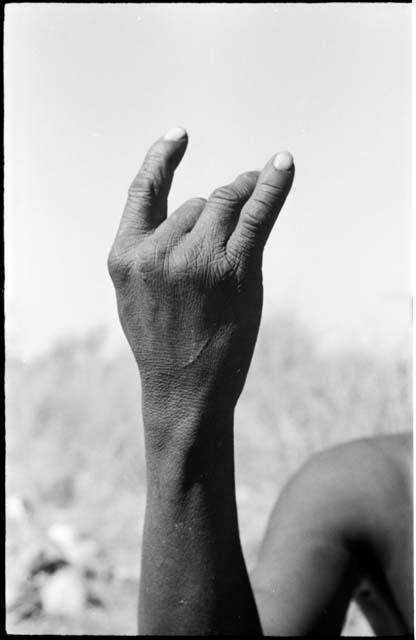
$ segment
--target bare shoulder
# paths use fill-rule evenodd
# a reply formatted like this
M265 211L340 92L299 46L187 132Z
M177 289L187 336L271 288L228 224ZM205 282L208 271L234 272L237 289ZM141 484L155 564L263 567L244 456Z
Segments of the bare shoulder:
M398 481L403 484L403 489L411 495L413 460L413 439L411 431L396 434L384 435L370 439L373 448L377 450L381 458L383 458L385 467L389 469L390 473L396 476Z
M412 609L411 553L412 527L411 472L412 442L410 433L355 440L326 450L312 456L289 481L277 499L260 550L257 566L251 577L264 629L275 635L308 635L310 631L323 630L339 636L348 605L359 582L370 575L374 593L383 593L383 583L388 584L389 597L384 597L382 609L394 620L406 620L411 627ZM395 601L401 603L402 612L397 615Z
M328 449L312 456L292 478L283 492L281 498L298 502L307 501L306 509L313 509L316 520L339 528L350 537L357 539L363 535L375 533L379 537L379 532L389 528L391 522L397 522L398 517L409 519L412 501L412 433L402 433L357 439Z
M313 474L334 473L334 478L348 475L357 474L361 479L366 475L371 486L383 486L387 484L387 479L407 483L411 480L412 470L412 432L406 432L393 434L387 434L357 439L326 449L312 456L300 470L299 475L309 471Z

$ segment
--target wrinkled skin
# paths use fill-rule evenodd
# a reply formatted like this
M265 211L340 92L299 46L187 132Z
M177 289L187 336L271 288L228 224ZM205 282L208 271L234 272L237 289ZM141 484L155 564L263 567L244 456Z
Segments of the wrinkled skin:
M144 634L259 634L259 620L240 545L234 481L233 414L246 377L258 333L262 304L262 255L264 244L290 189L294 173L291 155L284 152L268 163L261 174L247 171L228 186L217 189L207 201L201 198L189 200L167 218L167 198L173 175L187 145L187 133L179 129L154 143L129 191L128 199L109 259L109 269L115 286L120 320L140 370L142 385L142 406L147 468L147 501L143 536L139 610L139 633Z
M142 374L145 390L147 380L152 385L157 381L171 392L193 388L203 380L205 389L204 402L213 401L220 382L221 388L215 400L235 404L242 389L252 354L259 325L262 301L261 269L259 264L254 266L251 273L244 277L242 267L230 261L226 247L213 235L209 245L205 236L193 238L188 231L174 240L170 232L161 232L145 238L140 243L136 256L132 256L125 284L118 290L119 312L123 327ZM180 214L185 216L199 212L202 203L190 202L185 204Z
M262 303L262 254L264 245L291 186L294 174L291 156L284 153L268 163L261 174L248 171L229 185L216 190L207 201L195 197L167 218L167 198L174 171L186 149L186 133L178 129L153 145L130 189L127 205L108 262L116 290L120 320L141 372L147 471L147 489L139 604L139 632L143 635L269 635L280 636L340 635L348 604L364 583L363 608L376 631L400 636L413 630L412 552L411 435L406 434L358 440L313 457L290 481L275 504L253 574L249 580L240 543L235 488L233 437L233 412L246 377L258 333Z
M232 184L215 190L209 199L195 198L188 201L167 218L167 197L174 171L186 148L187 138L186 134L178 140L158 140L150 150L138 175L130 187L127 203L116 239L109 257L109 268L116 290L120 320L140 370L143 388L143 407L145 427L162 405L168 411L178 408L179 400L183 411L202 410L214 407L220 413L232 411L242 390L255 346L262 309L262 279L261 264L264 244L292 183L294 172L290 154L282 154L288 169L277 170L270 161L261 174L252 171L239 176ZM159 429L157 436L158 447L170 438L171 433L161 434ZM184 398L192 399L185 407Z

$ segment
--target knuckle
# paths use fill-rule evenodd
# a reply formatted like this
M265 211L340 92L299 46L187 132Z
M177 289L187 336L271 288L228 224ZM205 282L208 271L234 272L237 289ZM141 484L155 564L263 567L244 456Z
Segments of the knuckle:
M252 171L248 171L244 172L238 176L237 180L256 180L260 177L260 172L257 170L250 170Z
M195 245L189 250L175 254L174 253L172 264L172 272L179 276L183 276L189 280L194 278L198 274L205 263L205 254L203 249L201 246Z
M153 250L151 251L142 246L135 257L135 268L137 272L142 273L146 273L157 270L159 262Z
M287 188L286 184L278 183L277 184L271 182L265 181L261 184L261 188L269 192L275 194L273 195L278 196L286 192Z
M280 184L275 184L267 182L263 182L259 187L257 191L253 195L253 201L263 206L271 207L276 205L285 195L285 191L284 187Z
M163 164L167 161L167 158L163 148L156 144L156 145L152 147L145 158L143 165L144 168L153 170L154 168Z
M159 167L147 162L143 166L131 184L128 190L128 201L132 204L147 202L147 201L152 202L160 196L163 185L163 176Z
M244 226L245 230L249 233L255 233L263 223L264 215L263 211L265 206L260 202L254 201L252 206L245 212L244 217Z
M149 238L141 244L135 255L134 264L135 272L142 276L151 275L151 274L156 275L164 272L168 258L168 246L166 245L155 242L150 238Z
M144 201L153 201L155 194L155 187L154 182L151 175L145 172L141 172L135 179L128 189L128 201L132 204L141 203Z
M266 191L259 191L257 194L253 195L250 211L251 211L257 216L262 211L272 209L276 204L276 200L274 196L270 192Z
M239 175L236 179L233 184L234 188L238 190L241 199L246 200L251 196L256 185L259 177L259 172L253 171L249 171Z
M191 198L186 201L186 205L187 205L191 207L198 207L202 208L206 206L207 201L205 198L201 197L195 197Z
M233 186L227 185L215 189L210 198L210 202L221 206L226 206L227 208L237 206L240 202L241 198L239 193Z
M107 259L107 265L108 271L115 285L121 284L127 281L130 275L131 261L126 257L128 256L118 253L113 247L110 252Z
M237 246L231 242L227 247L226 258L230 271L234 273L237 272L240 262L243 257L246 250L244 246Z
M276 198L276 193L267 188L258 190L252 197L244 212L244 219L247 227L254 229L258 228L274 218L280 207L278 198Z
M169 268L168 272L169 282L173 285L184 285L192 280L193 274L193 264L189 259L185 258L181 260L179 259L172 260L169 264Z

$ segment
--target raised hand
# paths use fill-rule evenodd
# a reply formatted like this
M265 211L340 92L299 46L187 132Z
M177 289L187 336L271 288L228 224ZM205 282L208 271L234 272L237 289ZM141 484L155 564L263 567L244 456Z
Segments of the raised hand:
M216 189L208 199L196 198L187 201L167 218L167 199L175 170L184 154L188 140L186 132L179 127L170 131L152 146L129 190L127 202L109 258L109 268L116 290L120 320L140 370L143 389L143 406L145 426L162 412L174 412L175 418L207 411L229 412L233 410L244 384L256 341L262 309L262 254L265 243L290 190L294 175L293 159L288 152L279 153L267 163L262 172L249 171L236 178L231 184ZM169 440L171 432L157 435L158 446Z
M291 155L283 152L270 160L261 173L248 171L229 185L216 189L207 201L201 197L187 201L167 218L167 198L173 175L187 147L187 135L183 129L174 129L152 146L131 186L122 219L109 258L109 268L116 290L120 320L140 369L147 466L147 490L139 606L139 634L260 635L261 628L240 545L234 481L233 430L234 407L244 384L257 336L262 306L262 256L264 245L291 186L295 172Z

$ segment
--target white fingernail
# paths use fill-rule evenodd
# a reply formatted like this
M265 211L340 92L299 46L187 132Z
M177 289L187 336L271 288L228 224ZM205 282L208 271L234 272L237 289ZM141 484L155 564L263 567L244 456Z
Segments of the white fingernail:
M293 164L293 157L288 151L284 151L277 154L273 162L274 167L279 170L284 170L286 171L292 168Z
M178 141L183 138L187 135L186 130L181 127L174 127L167 132L164 137L165 142L166 141Z

